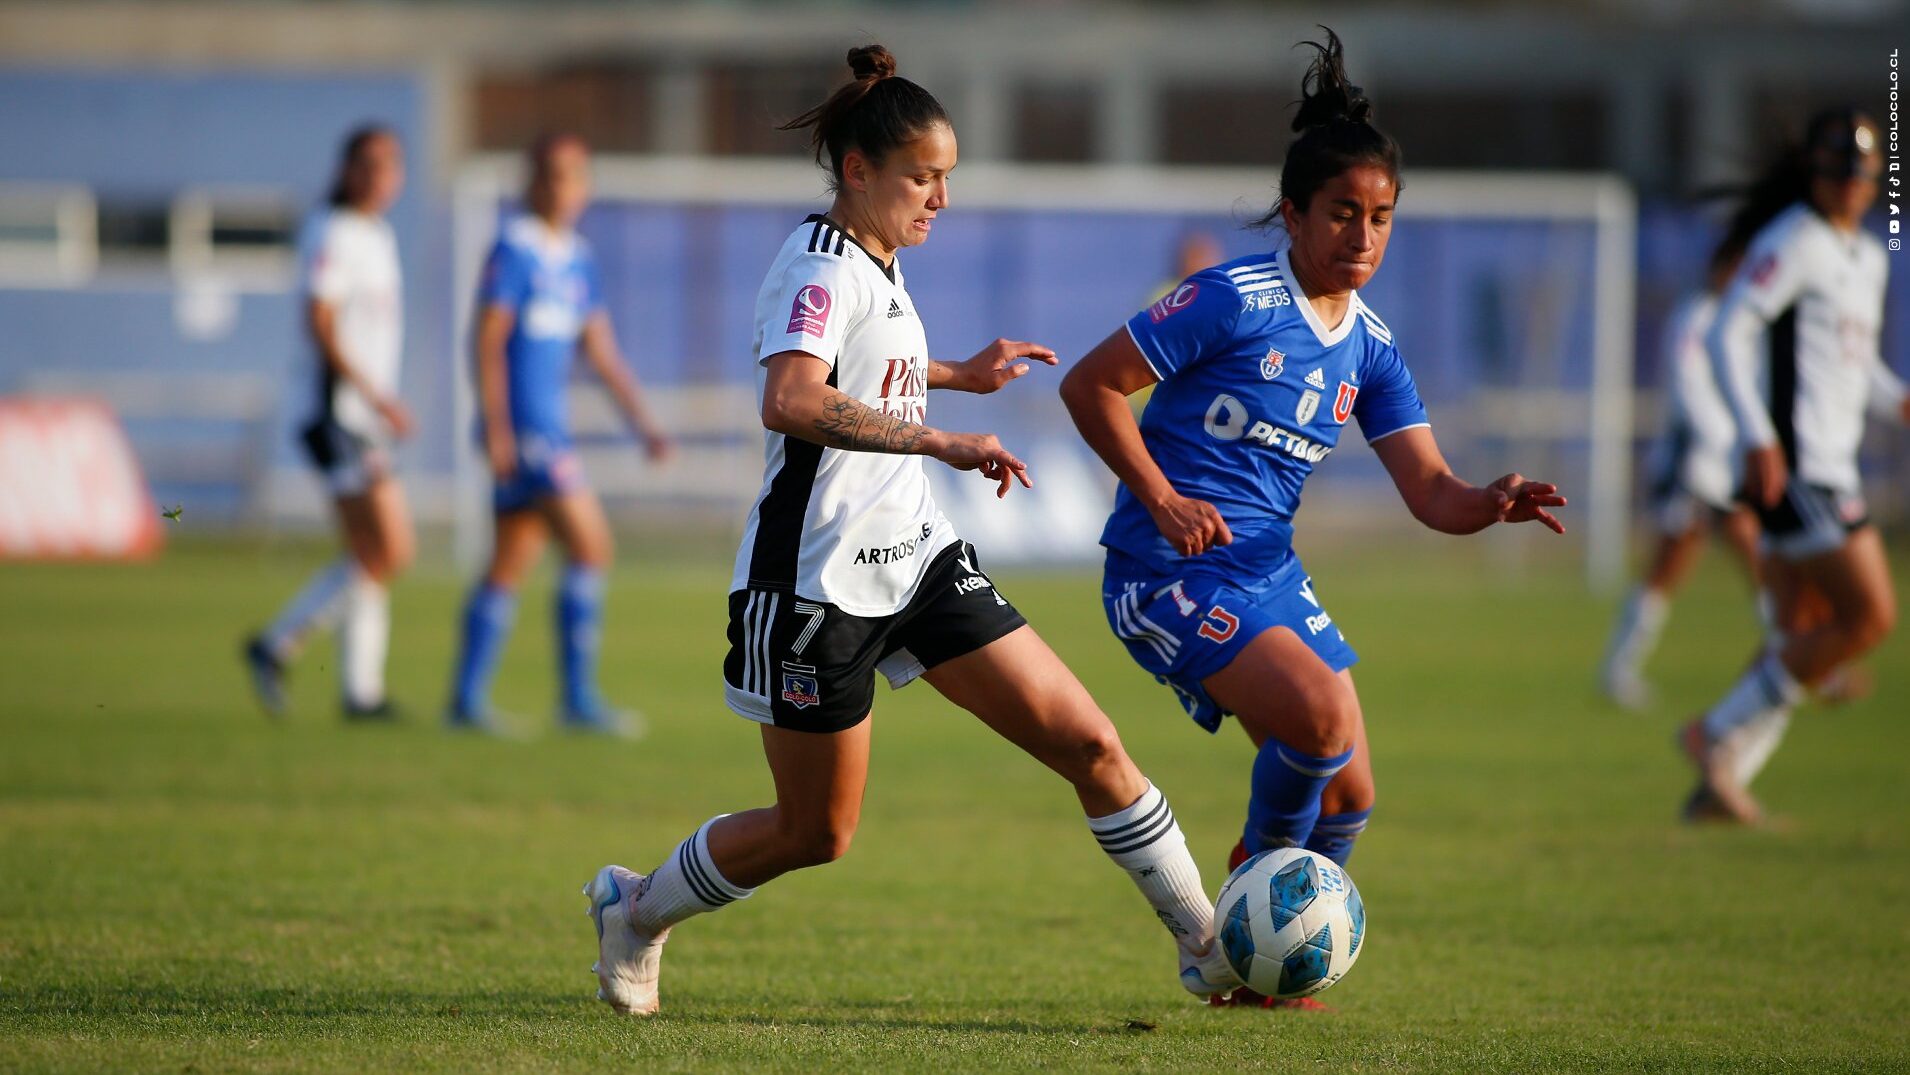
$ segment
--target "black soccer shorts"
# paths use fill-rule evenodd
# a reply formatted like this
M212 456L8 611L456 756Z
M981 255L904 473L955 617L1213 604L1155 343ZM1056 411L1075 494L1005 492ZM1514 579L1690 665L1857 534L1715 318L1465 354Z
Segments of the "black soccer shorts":
M875 672L880 671L897 690L928 670L1000 639L1027 622L981 569L972 545L958 540L934 557L909 603L895 614L879 617L855 617L826 602L811 601L786 592L745 589L729 594L729 649L724 663L725 699L732 711L753 721L801 731L828 733L851 728L867 716L873 704Z

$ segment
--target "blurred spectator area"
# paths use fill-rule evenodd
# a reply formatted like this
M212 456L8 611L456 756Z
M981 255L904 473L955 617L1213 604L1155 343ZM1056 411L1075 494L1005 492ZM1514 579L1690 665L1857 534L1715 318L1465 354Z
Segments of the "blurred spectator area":
M838 82L847 45L879 37L899 54L903 72L934 88L956 116L966 159L1251 164L1279 160L1306 52L1292 48L1324 18L1348 41L1350 66L1416 167L1616 170L1649 195L1678 193L1740 174L1778 132L1824 101L1851 99L1882 109L1891 32L1905 29L1901 0L1753 0L1667 4L1636 0L1593 0L1537 6L1466 0L1416 4L1346 3L1325 14L1289 4L919 2L902 4L503 2L382 3L18 0L0 5L0 65L410 71L425 79L433 132L429 153L441 164L475 151L511 149L550 125L574 127L606 150L636 153L799 154L802 138L773 129Z

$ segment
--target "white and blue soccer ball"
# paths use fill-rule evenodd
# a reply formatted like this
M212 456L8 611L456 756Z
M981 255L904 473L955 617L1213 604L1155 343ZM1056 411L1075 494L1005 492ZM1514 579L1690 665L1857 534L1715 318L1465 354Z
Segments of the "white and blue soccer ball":
M1227 961L1248 987L1259 994L1285 999L1308 996L1335 984L1352 966L1363 947L1366 923L1362 899L1347 872L1325 856L1298 848L1281 848L1258 853L1238 867L1223 885L1216 906L1216 931Z

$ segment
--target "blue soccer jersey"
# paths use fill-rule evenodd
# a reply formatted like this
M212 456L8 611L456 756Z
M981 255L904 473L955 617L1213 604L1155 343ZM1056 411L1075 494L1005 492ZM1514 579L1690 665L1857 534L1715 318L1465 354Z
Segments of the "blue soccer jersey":
M1284 252L1251 256L1199 272L1128 322L1128 330L1159 381L1140 419L1144 445L1179 494L1214 503L1233 534L1233 542L1189 559L1170 547L1141 503L1123 486L1101 543L1129 559L1121 573L1170 578L1189 572L1221 573L1232 579L1265 579L1281 567L1290 552L1293 519L1307 476L1336 446L1346 421L1357 418L1368 443L1428 422L1423 403L1387 328L1354 292L1342 323L1327 329L1301 295Z
M506 345L507 382L511 422L515 433L561 444L568 442L567 385L585 323L602 307L601 286L592 252L584 239L574 233L556 234L528 215L508 222L492 249L479 288L480 307L501 306L514 313L513 327Z

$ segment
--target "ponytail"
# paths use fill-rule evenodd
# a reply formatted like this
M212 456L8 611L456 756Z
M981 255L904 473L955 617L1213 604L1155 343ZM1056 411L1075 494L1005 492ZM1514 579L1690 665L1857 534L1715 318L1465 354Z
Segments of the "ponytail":
M935 97L919 85L896 74L896 59L884 46L874 44L849 50L847 59L853 78L823 102L778 128L782 130L809 130L812 150L819 165L827 164L832 176L832 189L839 189L843 180L843 163L849 150L857 150L878 165L894 149L918 137L934 125L948 123L947 113Z
M1291 127L1299 136L1288 149L1280 178L1280 197L1304 212L1314 194L1327 182L1355 166L1372 165L1385 169L1398 191L1401 151L1393 139L1373 125L1374 103L1346 75L1342 42L1332 30L1322 26L1327 42L1301 42L1316 53L1302 80L1302 97ZM1261 228L1280 221L1280 205L1276 205L1252 224Z

